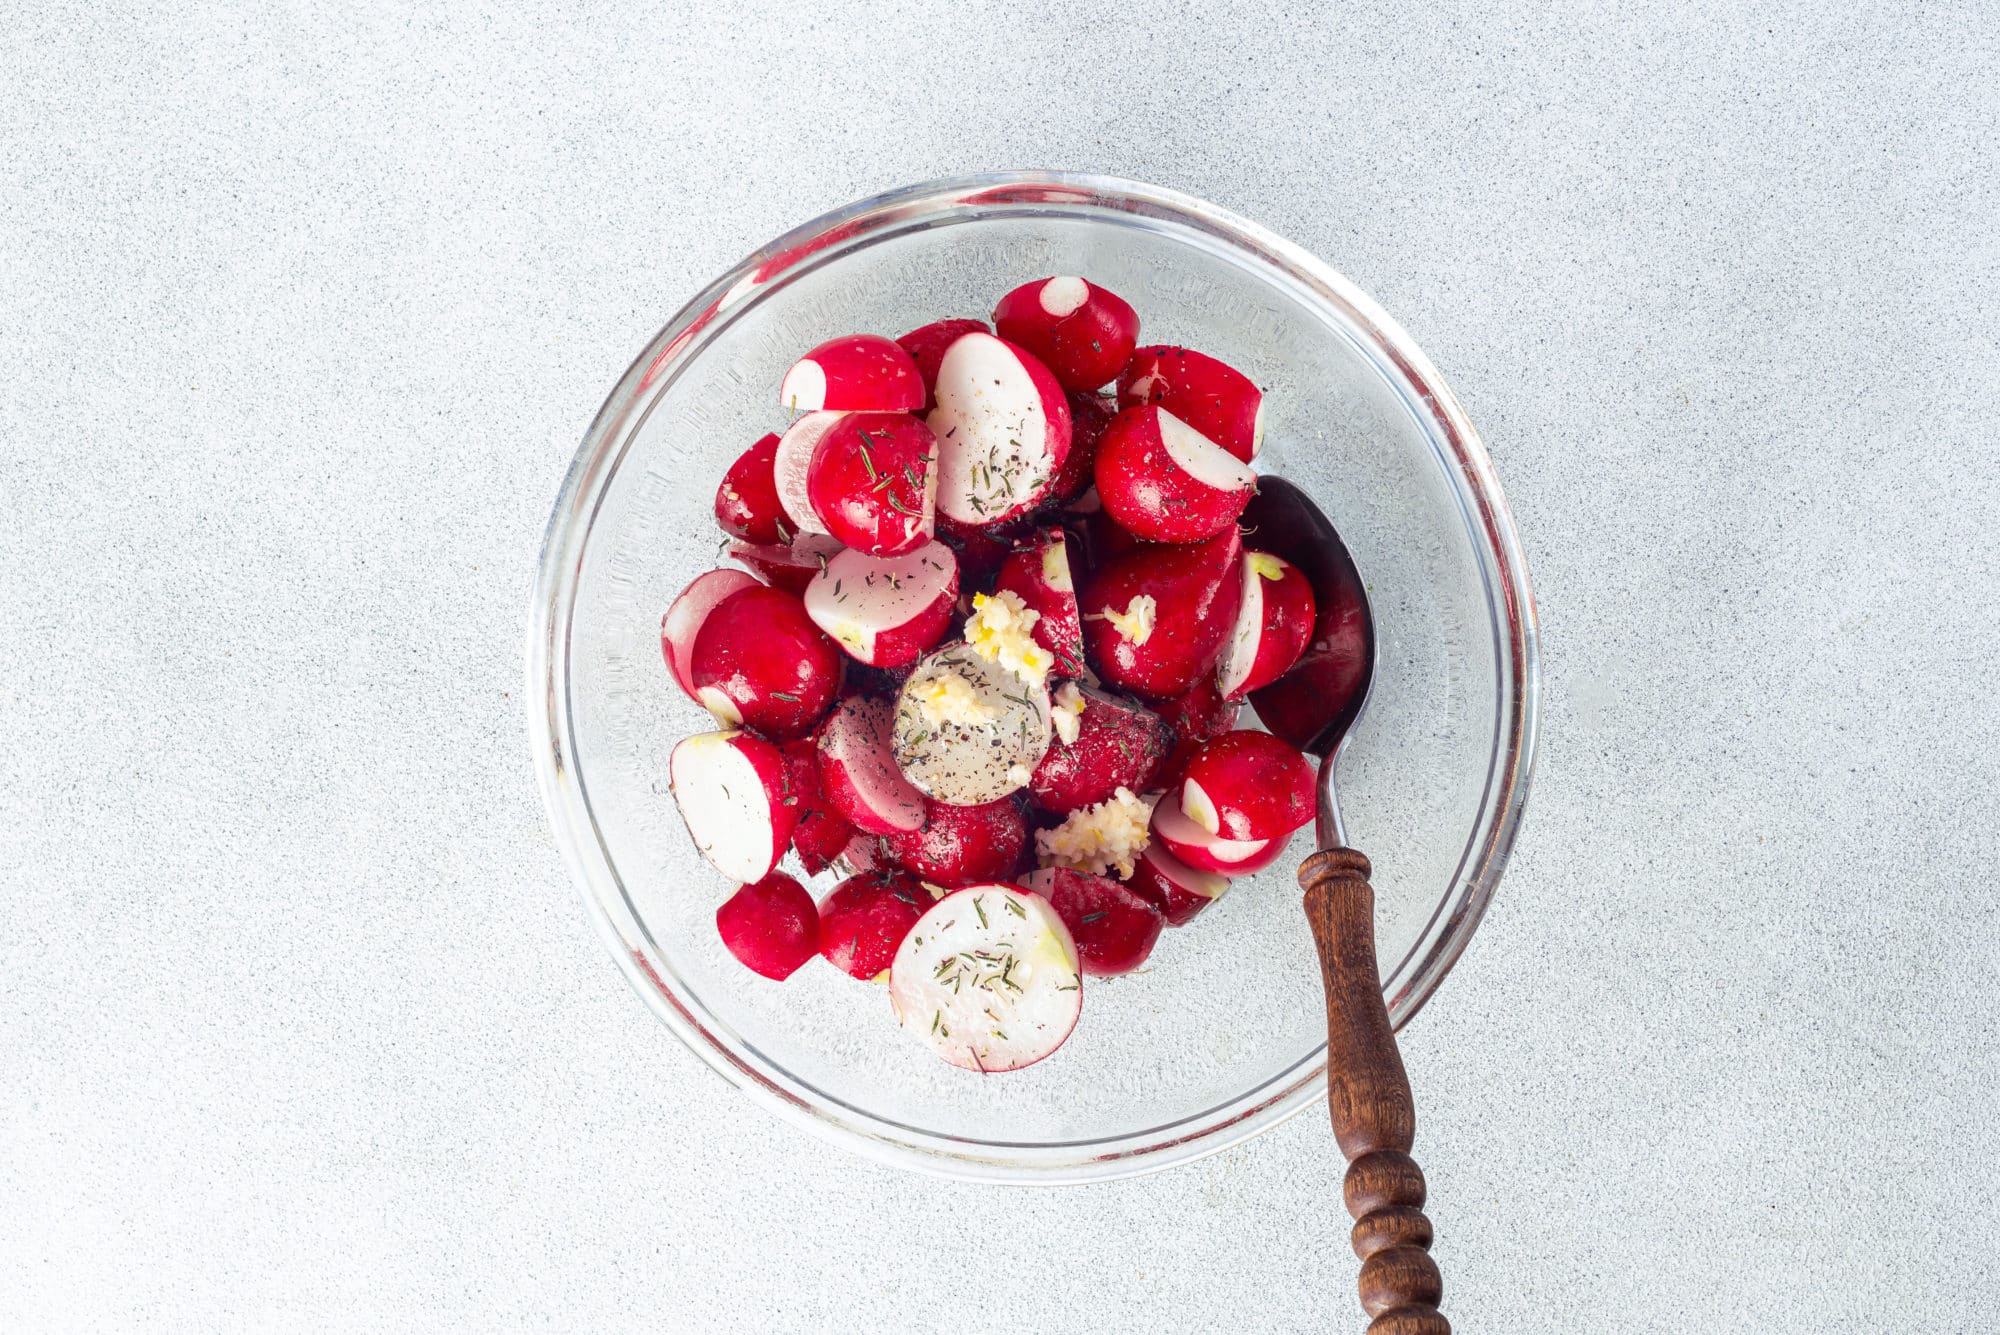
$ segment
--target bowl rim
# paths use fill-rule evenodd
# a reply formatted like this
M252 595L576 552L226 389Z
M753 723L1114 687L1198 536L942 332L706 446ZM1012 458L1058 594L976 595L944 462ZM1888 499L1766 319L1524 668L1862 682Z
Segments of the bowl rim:
M633 360L601 405L567 470L542 538L531 604L525 657L529 730L540 791L565 862L600 935L645 1003L709 1066L781 1118L881 1162L957 1179L1056 1186L1140 1175L1217 1153L1280 1124L1326 1096L1324 1044L1250 1093L1165 1126L1103 1140L1015 1145L941 1137L844 1105L832 1110L729 1048L661 978L641 948L646 935L611 862L571 755L573 717L568 696L568 635L588 534L633 433L623 428L654 386L698 354L711 323L799 266L820 264L819 252L921 215L944 214L941 223L962 224L991 209L1006 215L1123 211L1202 231L1268 280L1278 280L1348 333L1420 421L1447 470L1474 541L1496 635L1495 746L1479 811L1453 879L1412 951L1391 971L1385 999L1398 1030L1416 1014L1462 955L1490 902L1514 844L1533 775L1539 719L1539 632L1525 557L1490 458L1455 396L1406 331L1345 276L1293 243L1227 210L1178 191L1113 176L1051 171L993 171L933 179L863 198L803 223L753 251L685 304Z

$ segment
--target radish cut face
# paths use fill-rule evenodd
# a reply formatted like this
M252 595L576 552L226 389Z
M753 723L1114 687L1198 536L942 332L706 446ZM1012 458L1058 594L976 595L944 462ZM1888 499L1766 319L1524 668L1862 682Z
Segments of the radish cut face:
M1067 456L1071 431L1069 406L1060 386L1046 368L1020 348L987 334L968 332L950 345L940 362L935 389L936 406L927 419L938 443L937 513L966 525L992 525L1026 511L1042 499Z
M676 599L663 618L661 634L663 656L672 675L690 699L700 702L692 678L691 662L694 640L706 618L720 602L739 590L755 586L757 582L751 575L739 570L716 569L696 577Z
M795 534L823 534L828 531L812 508L808 483L811 464L819 442L846 414L839 412L809 412L795 420L780 437L772 462L773 484L779 500Z
M922 658L897 695L893 730L895 761L916 788L943 803L970 806L991 802L1026 787L1051 742L1051 700L1045 686L1036 686L961 641Z
M1242 606L1217 668L1217 687L1225 699L1237 699L1279 678L1295 664L1309 642L1317 611L1309 581L1297 567L1267 552L1245 551L1243 555Z
M847 549L833 556L808 584L802 601L813 622L858 661L876 667L896 667L913 661L941 639L951 619L958 592L958 562L950 547L934 540L905 555L882 559Z
M1083 1005L1080 963L1075 940L1047 898L1007 883L968 886L936 902L910 930L896 955L890 978L890 997L900 1023L953 1066L988 1073L1022 1069L1057 1050L1073 1030Z
M692 736L677 744L669 759L670 788L692 839L704 858L728 879L745 884L760 881L771 872L789 842L798 806L786 804L790 784L787 762L777 747L739 732L715 732Z
M890 735L892 708L888 701L856 696L840 703L819 730L817 762L822 794L829 807L858 830L872 834L887 834L921 829L926 805L921 794L904 777L895 762Z
M1291 834L1263 840L1235 840L1208 833L1184 812L1180 790L1168 792L1155 806L1152 814L1150 847L1161 846L1181 862L1197 870L1215 872L1225 876L1245 875L1265 868L1283 854Z

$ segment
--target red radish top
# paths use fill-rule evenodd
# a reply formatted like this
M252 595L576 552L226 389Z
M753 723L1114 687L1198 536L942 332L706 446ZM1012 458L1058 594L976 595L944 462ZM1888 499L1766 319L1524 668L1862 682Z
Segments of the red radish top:
M694 639L690 670L698 699L725 725L741 725L780 742L807 735L838 694L843 671L840 650L808 617L798 597L781 590L760 586L740 590L722 600L709 614Z
M1236 730L1206 742L1189 763L1181 791L1182 812L1209 833L1233 840L1273 839L1285 835L1311 821L1315 810L1315 771L1304 755L1284 740L1262 731Z
M719 526L728 536L760 544L789 542L792 534L777 493L773 469L780 436L770 432L751 445L728 469L715 497L714 510Z
M1156 346L1137 349L1118 381L1118 401L1122 407L1155 402L1247 464L1262 450L1262 392L1249 378L1219 359L1182 347Z
M814 900L794 878L775 871L759 881L741 886L716 912L717 930L726 948L749 969L765 977L782 982L818 952L819 922Z
M1158 545L1138 548L1092 576L1079 603L1089 658L1105 681L1149 699L1162 700L1182 695L1211 672L1235 620L1241 598L1239 534L1233 524L1211 540L1193 545Z
M1132 354L1139 331L1139 318L1131 306L1118 296L1079 277L1059 276L1026 283L1003 296L993 312L998 336L1023 347L1043 361L1066 390L1092 391L1106 384L1119 374Z
M697 576L677 598L663 617L661 635L663 656L672 675L690 699L700 702L692 677L691 659L694 640L702 625L716 606L729 596L746 588L757 587L757 581L744 571L719 569Z
M785 376L780 391L780 403L791 412L841 411L908 412L920 409L924 401L924 388L913 358L893 341L880 335L860 334L834 338L809 351Z
M934 528L936 442L925 423L906 413L854 412L843 415L818 437L808 466L806 482L808 502L827 532L850 548L880 557L893 557L912 551L930 541Z

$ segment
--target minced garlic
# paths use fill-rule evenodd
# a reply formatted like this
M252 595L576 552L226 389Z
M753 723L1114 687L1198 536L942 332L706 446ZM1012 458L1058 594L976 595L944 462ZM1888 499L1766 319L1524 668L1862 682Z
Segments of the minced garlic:
M1010 591L1001 591L991 595L974 595L972 612L965 625L965 638L970 647L983 657L995 661L1037 687L1043 685L1053 664L1053 655L1034 641L1031 630L1040 618L1039 612L1029 609L1019 595Z
M1064 867L1102 876L1114 868L1120 879L1131 877L1136 859L1147 847L1151 803L1122 787L1108 800L1073 812L1057 828L1036 833L1038 861L1042 867Z
M1152 596L1143 594L1134 597L1124 612L1110 611L1101 614L1112 626L1122 639L1136 646L1143 646L1150 638L1156 623L1157 604Z
M976 688L958 672L945 672L913 685L910 693L924 717L933 727L947 723L969 726L985 724L998 717L998 708L982 700Z
M1246 556L1251 570L1259 576L1268 581L1277 581L1283 579L1285 563L1277 557L1261 552L1249 552Z
M1086 705L1085 698L1075 682L1066 682L1055 692L1051 720L1055 732L1065 745L1075 744L1080 731L1080 717Z

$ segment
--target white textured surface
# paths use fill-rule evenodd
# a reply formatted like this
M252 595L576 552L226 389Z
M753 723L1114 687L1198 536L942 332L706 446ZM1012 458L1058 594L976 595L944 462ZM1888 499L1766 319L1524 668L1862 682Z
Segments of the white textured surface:
M1551 19L1518 4L1378 5L1350 12L1082 4L945 8L565 5L531 21L508 6L61 6L28 0L0 22L0 1152L0 1329L1359 1329L1333 1150L1317 1116L1202 1164L1133 1183L1033 1194L940 1186L834 1153L755 1112L647 1016L587 926L546 832L527 766L517 664L533 552L563 466L616 372L695 286L773 232L865 192L966 167L1056 164L1147 177L1235 207L1329 258L1404 320L1452 380L1490 443L1528 543L1547 634L1546 751L1516 864L1461 968L1407 1034L1451 1312L1462 1331L1975 1329L1989 1322L2000 1238L1995 997L2000 971L2000 710L1996 710L2000 369L1999 28L1988 6L1672 5L1653 18ZM1010 1274L1043 1273L996 1309L957 1238L1004 1232Z

